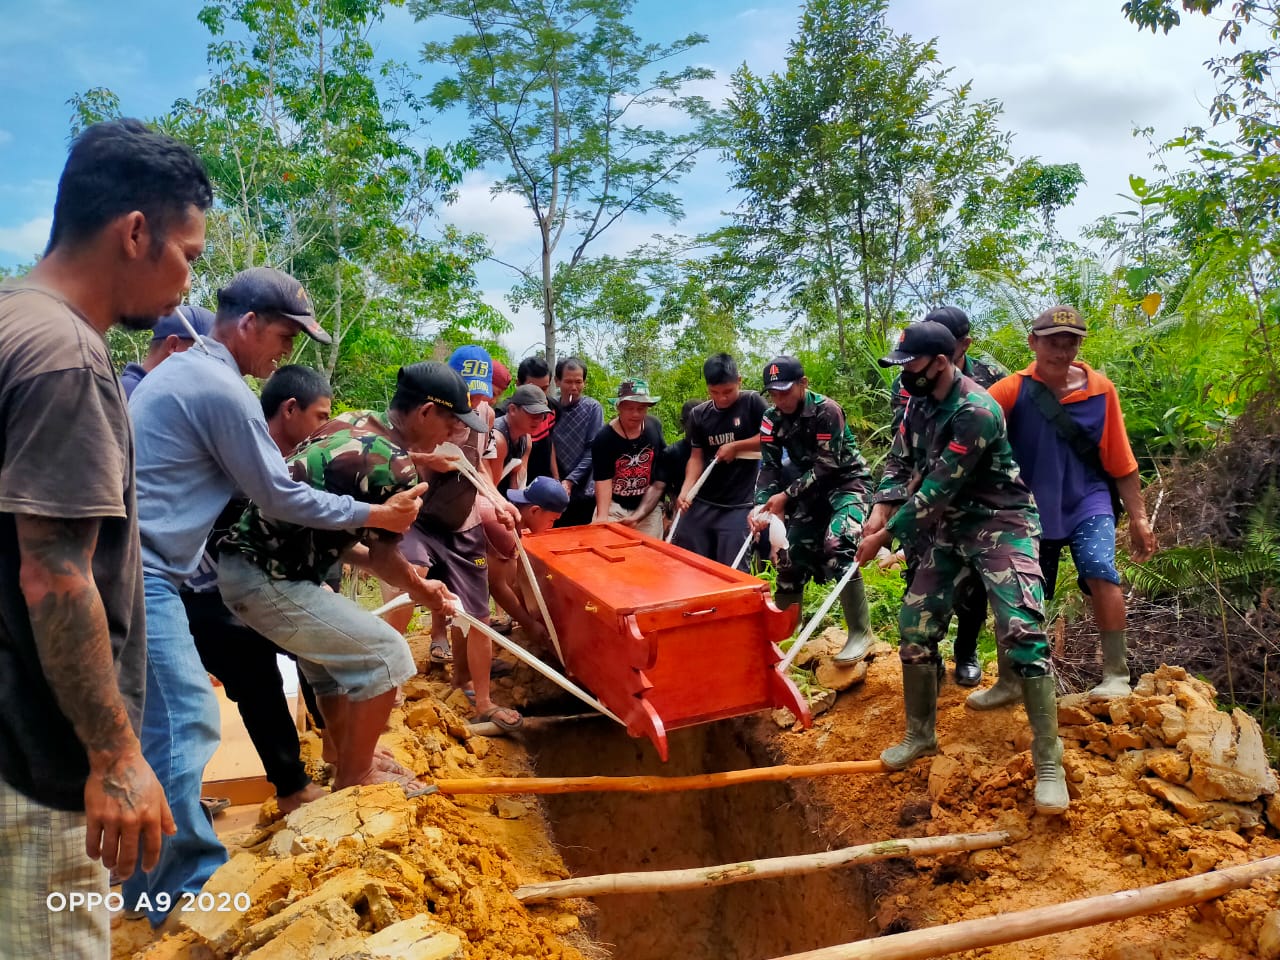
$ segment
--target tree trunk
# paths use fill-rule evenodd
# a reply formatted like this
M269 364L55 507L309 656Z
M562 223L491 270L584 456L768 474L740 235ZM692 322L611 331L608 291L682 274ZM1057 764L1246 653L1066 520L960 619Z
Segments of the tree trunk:
M552 252L546 227L544 227L541 263L542 273L543 312L545 358L549 366L554 370L556 359L556 331L553 288L552 281Z

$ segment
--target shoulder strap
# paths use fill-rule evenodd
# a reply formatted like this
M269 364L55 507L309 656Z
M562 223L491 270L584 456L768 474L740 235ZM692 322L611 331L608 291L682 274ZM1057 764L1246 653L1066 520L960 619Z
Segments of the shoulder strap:
M1050 423L1063 441L1067 443L1079 459L1105 479L1110 478L1102 464L1099 448L1084 432L1046 385L1027 375L1023 380L1030 390L1031 396L1041 413Z

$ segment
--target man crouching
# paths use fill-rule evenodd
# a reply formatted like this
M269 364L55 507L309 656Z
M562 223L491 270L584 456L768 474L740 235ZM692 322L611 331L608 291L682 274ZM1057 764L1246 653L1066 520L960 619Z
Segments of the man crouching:
M268 518L252 502L222 545L220 588L225 602L247 624L298 657L300 669L312 685L338 751L334 789L393 780L411 793L423 787L407 769L374 760L375 747L394 703L397 687L417 671L406 641L396 629L322 584L326 573L340 558L361 565L442 617L454 614L456 599L439 581L425 580L400 554L397 535L371 529L319 530ZM466 385L458 374L442 363L424 362L401 368L388 413L350 412L331 420L300 445L287 460L293 478L329 492L347 494L360 501L379 503L401 491L423 492L412 454L428 454L448 438L458 420L477 430L485 426L470 409Z

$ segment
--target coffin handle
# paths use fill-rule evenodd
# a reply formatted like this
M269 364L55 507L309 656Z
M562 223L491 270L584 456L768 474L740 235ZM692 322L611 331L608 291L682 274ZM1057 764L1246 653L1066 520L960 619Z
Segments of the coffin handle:
M703 616L713 614L717 612L717 607L714 606L707 609L695 611L684 611L682 615L683 617L687 618Z

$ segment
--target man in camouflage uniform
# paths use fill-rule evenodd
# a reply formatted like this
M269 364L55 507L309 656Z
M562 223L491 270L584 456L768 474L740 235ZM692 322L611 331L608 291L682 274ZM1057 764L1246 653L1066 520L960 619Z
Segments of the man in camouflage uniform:
M772 513L783 519L787 529L788 548L779 558L774 602L781 610L801 601L805 582L838 579L855 560L873 480L839 404L811 390L799 360L783 355L766 364L763 385L772 404L764 414L760 430L762 462L756 485L755 502L760 509L750 519L752 530L761 531L768 525L760 513ZM846 644L835 659L840 663L854 663L865 657L873 637L863 579L856 573L839 596L847 627ZM784 450L790 460L790 468L783 467Z
M1000 409L987 393L954 366L955 337L940 323L922 322L907 327L894 350L879 362L884 366L900 366L912 401L894 441L857 559L865 564L894 537L903 543L925 537L929 542L901 608L899 622L907 730L903 741L881 753L885 765L901 770L918 757L936 752L937 650L951 616L956 585L964 576L976 574L984 582L995 617L997 639L1022 678L1023 698L1034 735L1032 749L1037 775L1035 802L1038 813L1064 813L1069 803L1061 763L1062 745L1058 737L1055 686L1043 624L1043 582L1038 561L1039 520L1029 491L1020 479Z
M252 502L222 545L219 584L224 601L245 623L298 657L300 669L312 685L338 750L334 788L394 780L411 792L422 788L409 771L374 760L377 741L392 708L397 687L416 672L415 665L403 636L391 626L322 584L326 574L339 559L355 562L410 594L415 601L446 617L454 612L456 599L440 581L424 580L398 550L399 535L371 529L321 530L270 518ZM390 407L385 415L354 411L334 418L300 445L287 460L292 477L313 487L378 504L404 490L422 491L417 466L441 467L430 455L460 421L473 429L485 425L471 409L463 378L444 364L424 362L401 368Z
M984 586L978 577L970 575L957 584L954 603L957 628L954 646L955 678L958 685L969 687L976 686L981 680L982 672L977 656L977 640L987 616L987 600ZM925 315L924 320L941 323L955 336L957 346L952 358L955 365L961 372L985 389L1009 375L1005 368L990 358L972 356L968 352L972 342L970 321L964 311L956 306L937 307ZM896 433L905 415L911 395L905 388L900 374L891 387L892 435ZM909 587L923 554L929 546L927 541L903 544L906 563L904 578Z

